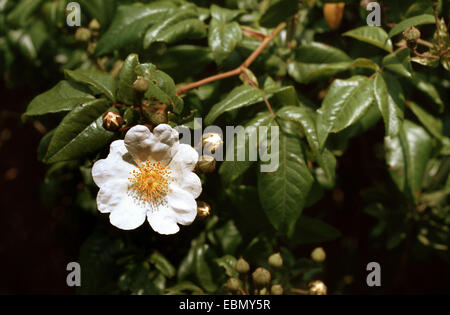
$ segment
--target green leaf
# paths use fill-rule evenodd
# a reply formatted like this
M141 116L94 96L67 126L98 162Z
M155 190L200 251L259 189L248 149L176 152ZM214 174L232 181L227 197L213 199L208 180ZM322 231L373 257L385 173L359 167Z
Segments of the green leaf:
M151 278L151 274L150 269L147 263L143 262L144 263L134 263L130 265L126 266L126 270L120 276L118 282L118 287L122 290L132 294L143 295L143 294L148 295L152 294L154 295L159 293L158 289L155 285Z
M388 37L390 38L399 34L409 27L414 26L426 24L433 24L435 23L435 19L433 15L428 14L425 14L413 17L412 17L402 21L393 27L390 31Z
M148 29L144 37L144 48L148 48L153 42L162 41L167 42L167 38L173 38L175 33L179 33L181 29L182 30L188 30L185 25L180 22L192 21L193 19L199 23L194 25L198 25L202 26L203 33L201 34L206 35L206 31L205 26L203 22L197 19L198 15L194 10L181 10L176 13L170 16L166 19L160 21Z
M176 93L175 84L172 78L168 75L162 71L157 69L155 65L148 63L144 64L136 66L136 74L144 78L149 86L147 91L144 96L149 99L156 99L164 104L170 105L172 108L174 113L178 114L182 112L183 106L183 101Z
M406 103L407 105L429 132L438 139L442 141L443 139L443 125L442 121L434 117L415 103L413 101L407 100Z
M227 276L230 277L238 277L239 275L237 271L235 269L236 262L236 258L230 255L225 255L225 256L218 258L214 260L219 266L224 268Z
M48 91L41 94L35 97L28 106L27 110L24 115L29 116L37 116L52 113L63 112L72 110L75 106L95 99L95 97L82 90L77 84L66 81L60 81L58 84Z
M336 167L337 161L335 157L332 152L327 149L325 149L316 157L317 163L321 166L315 169L315 173L317 181L322 187L329 189L333 188L335 184L336 171Z
M97 55L101 55L109 53L117 49L127 46L136 46L140 47L143 36L148 28L159 21L164 19L177 7L174 3L167 1L158 1L147 5L138 4L132 5L123 5L118 7L117 12L107 32L100 38L95 51Z
M324 78L331 77L340 72L347 70L350 66L352 60L346 53L339 49L317 42L313 42L301 46L295 50L295 60L290 61L288 64L288 72L290 76L300 83L308 83L319 80Z
M444 104L439 94L439 93L432 83L428 82L429 78L420 73L415 73L415 74L412 81L413 85L418 89L429 96L438 106L439 104L439 109L443 111L444 107Z
M392 43L387 34L381 27L377 26L362 26L344 33L343 36L348 36L356 39L370 44L376 46L389 52L393 51Z
M176 274L176 270L172 264L162 255L158 252L154 252L149 258L149 262L153 264L165 277L170 278L174 277Z
M270 114L265 112L260 114L244 126L246 129L238 131L234 139L233 148L234 146L233 159L228 157L232 155L231 150L233 146L229 145L227 151L226 160L221 165L219 169L219 174L224 185L228 186L242 175L255 161L250 161L248 158L250 145L249 142L249 128L257 128L255 130L260 126L269 126L272 122L274 118ZM238 161L238 157L237 152L245 152L245 161ZM238 139L245 137L245 141L239 142Z
M262 101L264 96L264 91L261 90L250 85L242 85L235 88L221 101L213 106L210 111L205 118L205 124L209 125L213 123L219 116L225 112L252 105Z
M207 254L210 249L208 244L203 244L196 247L195 252L195 272L197 279L203 288L208 292L213 292L217 290L217 286L214 281L213 275L210 267L207 261Z
M215 5L211 5L211 12L212 18L209 24L208 31L208 43L213 55L214 60L217 64L221 64L231 53L242 38L242 32L238 22L231 22L241 11L230 10L221 8Z
M78 70L65 70L65 74L72 80L79 83L86 84L91 87L94 91L105 95L111 101L115 102L115 81L114 77L107 73L105 73L94 70L76 69Z
M176 24L159 34L156 40L170 44L186 39L191 39L191 40L204 38L207 35L206 26L203 22L197 19L187 19Z
M96 152L108 144L114 136L114 132L106 131L102 126L102 114L109 108L110 104L106 99L97 99L77 106L68 114L64 118L60 124L56 129L49 146L45 162L52 163L68 160L74 160Z
M404 115L404 99L402 90L397 80L391 78L387 83L386 81L387 75L379 72L374 79L374 95L379 109L382 115L385 125L385 135L391 137L396 136L400 130Z
M292 238L292 242L296 245L305 244L314 244L331 241L341 237L341 234L339 230L321 220L314 218L308 216L302 215L298 221L296 225L295 231Z
M234 254L236 250L242 242L242 238L233 221L229 219L222 227L215 230L215 233L221 245L224 254Z
M369 108L373 100L373 85L372 80L362 76L355 76L346 80L337 79L333 81L319 111L317 120L317 124L320 147L322 148L330 132L336 133L350 126L360 119L366 112Z
M267 8L266 8L259 21L260 25L267 28L273 28L282 22L288 20L292 17L298 12L299 8L299 2L295 0L270 0Z
M272 160L278 158L279 164L278 169L273 172L258 172L258 191L262 207L272 225L278 230L288 234L292 232L296 222L300 216L310 189L314 180L304 160L300 140L296 137L280 133L279 139L272 139L270 143L270 149L272 156ZM272 147L273 143L279 140L279 151Z
M119 102L122 102L127 105L132 105L137 104L137 99L134 91L132 85L137 78L135 71L135 69L139 64L138 54L130 54L125 60L120 71L118 76L117 89L117 98Z
M33 14L40 6L44 0L21 0L7 16L7 22L15 26L22 27L26 25L30 20L30 18Z
M412 78L412 72L413 72L410 60L410 52L408 48L403 49L388 55L383 58L383 66L388 69L398 74L408 78Z
M370 59L366 58L357 58L352 62L350 66L353 68L366 68L378 71L380 68L377 63L376 63Z
M80 0L79 2L82 9L87 11L91 17L97 19L104 30L105 26L109 25L113 18L116 11L117 5L117 0ZM59 2L64 2L63 0Z
M171 287L165 289L166 294L170 295L173 294L204 294L204 292L202 289L191 282L187 281L182 281Z
M397 137L385 137L386 160L389 167L389 171L392 178L399 190L410 195L416 202L419 197L423 178L425 173L426 166L431 156L432 148L432 139L428 133L421 127L405 119L401 131Z

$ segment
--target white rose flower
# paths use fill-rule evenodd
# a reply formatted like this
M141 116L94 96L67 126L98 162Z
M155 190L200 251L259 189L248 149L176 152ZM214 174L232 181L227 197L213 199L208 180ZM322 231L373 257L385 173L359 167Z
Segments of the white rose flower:
M139 124L128 131L124 140L117 140L111 143L110 152L107 158L97 161L92 168L92 174L94 181L100 188L97 198L98 210L103 213L110 213L110 223L121 229L128 230L134 229L142 225L147 217L152 229L161 234L173 234L179 231L178 224L188 225L193 222L197 214L197 205L195 199L200 195L202 188L200 179L193 171L198 159L198 153L191 146L179 143L179 135L177 131L166 124L160 124L152 132L146 127Z

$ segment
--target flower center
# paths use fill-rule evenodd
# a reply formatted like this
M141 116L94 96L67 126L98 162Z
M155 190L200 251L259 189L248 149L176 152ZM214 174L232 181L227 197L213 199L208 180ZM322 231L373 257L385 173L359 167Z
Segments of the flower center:
M130 174L129 180L133 188L139 195L140 200L153 203L158 203L167 194L169 185L172 181L171 176L171 171L167 168L165 164L161 162L145 161L138 166L138 170L133 170Z

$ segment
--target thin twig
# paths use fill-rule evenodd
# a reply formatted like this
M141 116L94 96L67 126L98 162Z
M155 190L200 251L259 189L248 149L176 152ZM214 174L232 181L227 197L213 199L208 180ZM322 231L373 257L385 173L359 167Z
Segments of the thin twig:
M263 41L257 49L244 61L242 65L233 70L223 73L219 74L188 84L177 91L177 95L183 94L184 92L212 82L230 77L241 74L245 68L248 68L252 63L267 46L273 39L273 38L277 36L286 25L284 22L277 26L277 27L271 34L267 35Z

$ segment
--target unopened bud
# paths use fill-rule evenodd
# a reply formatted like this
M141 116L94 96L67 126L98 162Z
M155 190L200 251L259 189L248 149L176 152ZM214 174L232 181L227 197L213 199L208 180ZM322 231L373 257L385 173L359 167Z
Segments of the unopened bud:
M89 24L89 29L94 30L92 31L97 31L99 30L101 26L98 20L94 18Z
M260 267L254 271L252 275L253 281L255 284L256 285L261 287L265 286L269 284L271 280L271 276L270 272L267 269Z
M238 291L241 287L241 283L240 280L234 277L232 277L228 279L225 285L226 289L232 292Z
M326 295L327 293L327 288L325 284L321 281L319 280L318 280L311 282L309 285L309 293L312 295Z
M410 27L409 27L402 33L403 37L406 41L407 46L411 49L415 49L417 45L417 41L420 39L421 35L421 33L418 29L413 26L412 26Z
M207 217L210 215L211 209L210 205L207 203L203 201L197 201L197 215L201 218Z
M216 161L214 157L207 155L203 155L198 160L196 169L202 173L212 173L216 168Z
M91 36L91 32L90 30L86 28L81 27L79 28L78 28L75 34L75 40L83 42L86 42L90 40Z
M281 253L276 253L272 255L268 258L268 261L269 265L275 268L280 268L283 264L283 260L280 254Z
M223 143L222 137L217 133L207 133L202 136L202 147L206 148L209 152L214 153L222 147Z
M144 79L144 78L140 77L136 79L132 85L132 87L135 91L140 93L144 93L148 90L149 86L148 82Z
M274 295L282 295L283 293L283 287L279 284L274 284L276 285L272 285L271 290L271 294Z
M245 274L249 272L250 268L250 267L247 261L245 261L242 257L238 259L235 266L235 270L240 274Z
M267 289L266 288L262 288L259 292L259 295L267 295Z
M150 117L150 121L154 127L155 126L156 126L163 123L166 123L167 121L166 117L164 113L153 113Z
M122 117L119 113L115 112L111 112L109 111L104 114L102 118L103 118L103 128L110 131L117 131L124 123L124 121Z
M315 262L319 262L320 263L326 260L326 254L322 247L317 247L319 248L315 248L311 253L311 257Z

